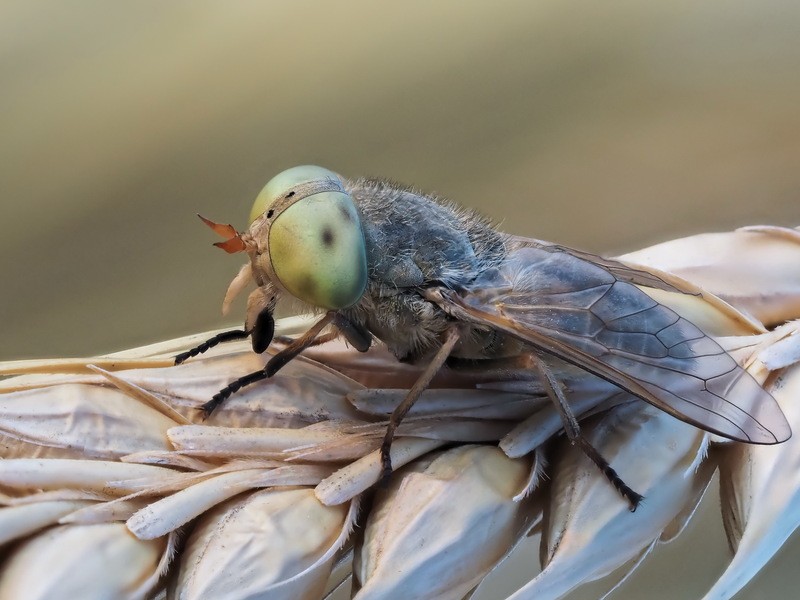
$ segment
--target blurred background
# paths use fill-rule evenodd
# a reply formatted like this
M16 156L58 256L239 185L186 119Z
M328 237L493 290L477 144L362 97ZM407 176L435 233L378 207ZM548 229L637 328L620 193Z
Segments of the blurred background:
M349 176L384 176L442 194L484 212L508 231L605 253L618 253L687 234L760 223L800 226L800 5L794 0L619 2L564 1L431 2L139 2L0 0L0 273L2 277L0 359L97 354L224 325L218 309L226 286L242 262L211 247L216 238L193 214L244 227L252 200L270 177L288 166L314 162ZM708 588L728 560L714 500L705 504L707 530L697 529L659 552L616 598L695 598ZM794 543L740 598L776 598L797 587L796 565L800 544Z

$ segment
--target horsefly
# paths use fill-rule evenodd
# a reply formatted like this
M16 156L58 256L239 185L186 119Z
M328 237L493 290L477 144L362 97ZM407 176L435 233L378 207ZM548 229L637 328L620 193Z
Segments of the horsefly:
M230 253L245 252L250 259L230 286L225 305L252 280L257 287L249 296L244 328L221 333L175 359L178 364L224 341L250 337L255 353L264 353L273 340L275 307L280 297L294 298L313 311L324 313L310 329L271 357L264 368L231 382L202 407L207 415L242 387L271 376L306 348L339 335L361 352L368 350L376 337L401 361L425 365L420 376L391 414L381 449L382 476L391 474L390 449L395 430L441 367L533 371L558 410L568 439L591 459L635 510L643 497L630 488L583 435L564 394L562 383L578 370L594 375L686 422L728 439L757 444L778 444L792 436L789 425L776 401L707 334L644 291L687 292L675 283L619 262L543 241L502 234L478 215L432 196L382 180L349 180L321 167L303 166L286 170L269 181L254 202L247 232L202 219L226 240L215 244Z

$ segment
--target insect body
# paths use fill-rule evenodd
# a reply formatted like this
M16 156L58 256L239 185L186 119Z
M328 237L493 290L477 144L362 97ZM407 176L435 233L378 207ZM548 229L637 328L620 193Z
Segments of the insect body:
M399 360L424 363L426 369L392 416L382 450L385 473L390 472L389 449L396 426L448 357L499 360L527 357L562 413L567 434L592 458L635 508L641 497L626 486L582 436L549 365L554 360L573 364L608 381L687 422L730 439L759 444L779 443L792 434L776 401L714 341L691 323L643 292L638 286L672 289L657 277L612 261L548 243L501 234L476 214L392 183L375 180L348 181L327 170L310 166L288 169L269 182L254 203L249 230L239 233L232 227L205 221L228 240L216 244L230 252L246 251L250 259L228 291L230 297L251 279L258 285L249 298L245 328L218 337L177 358L178 363L224 339L251 336L255 352L263 352L272 340L272 313L280 295L289 295L325 313L313 328L270 360L264 369L231 383L204 406L207 413L243 386L270 376L310 344L330 323L357 348L365 352L374 337L386 344Z

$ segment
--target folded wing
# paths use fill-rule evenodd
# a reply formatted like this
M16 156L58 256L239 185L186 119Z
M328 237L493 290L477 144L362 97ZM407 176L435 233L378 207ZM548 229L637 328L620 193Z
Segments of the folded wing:
M541 350L574 364L611 382L684 421L733 440L762 444L778 443L791 437L791 430L777 402L711 338L686 319L655 301L630 281L641 282L562 246L520 245L512 250L499 268L487 270L465 290L441 290L439 300L445 310L463 319L486 324L518 338Z

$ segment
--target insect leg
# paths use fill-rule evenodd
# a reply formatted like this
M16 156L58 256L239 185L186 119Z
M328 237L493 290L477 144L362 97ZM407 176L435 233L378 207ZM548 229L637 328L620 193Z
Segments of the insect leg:
M293 341L270 359L264 368L265 378L271 377L289 362L307 348L314 345L321 331L335 318L335 311L328 311L324 316L300 337Z
M275 324L271 306L267 306L260 311L251 330L252 338L252 348L255 353L260 354L266 351L273 339Z
M175 356L175 365L178 365L190 358L198 355L207 351L218 344L229 341L244 339L251 334L243 329L224 331L216 335L203 342L197 346Z
M561 416L565 432L571 443L580 447L586 456L592 460L614 487L631 504L631 510L634 512L644 497L626 485L609 463L591 444L581 433L579 424L572 411L565 397L562 389L552 372L541 358L533 355L532 360L548 395L554 402Z
M261 310L256 319L252 329L240 329L227 331L216 335L195 347L176 356L174 360L176 365L183 363L187 359L203 353L215 346L224 342L242 339L252 336L252 342L253 350L259 354L263 353L272 341L274 330L274 319L272 315L272 308L268 306Z
M354 323L339 313L334 317L333 323L350 345L360 352L367 352L372 344L372 334L364 327Z
M264 379L270 378L281 368L308 347L313 345L315 339L324 327L328 325L336 313L329 311L316 323L300 337L270 359L262 370L253 372L234 381L214 395L211 400L201 406L206 418L220 405L232 395L237 392L243 387Z
M339 313L336 313L332 323L337 330L324 335L318 336L308 347L321 345L342 336L345 338L350 345L360 352L367 352L371 346L373 338L369 331L365 328L352 322L348 319ZM274 341L287 345L292 344L294 339L287 336L277 336Z
M340 336L340 332L336 331L331 331L314 339L312 343L306 346L306 348L318 346L334 340ZM285 336L281 335L274 338L275 342L286 347L295 343L296 339L290 336Z
M391 474L392 470L390 451L393 438L397 428L405 416L445 362L460 337L460 331L454 327L447 331L443 344L431 361L409 391L405 398L393 411L390 417L386 432L380 449L382 469L381 479L386 481Z

